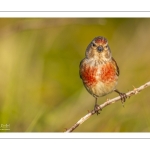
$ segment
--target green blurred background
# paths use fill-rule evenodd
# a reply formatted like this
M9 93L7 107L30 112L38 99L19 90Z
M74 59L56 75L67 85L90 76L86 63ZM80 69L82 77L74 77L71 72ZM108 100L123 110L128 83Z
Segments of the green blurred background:
M88 112L88 110L92 110L94 106L94 99L85 89L79 76L79 64L85 55L85 50L90 41L95 37L100 35L107 38L113 55L120 68L120 76L117 88L122 92L126 92L133 89L133 86L138 87L150 80L150 18L38 18L1 18L0 21L0 124L10 124L10 130L6 132L64 132L65 128L69 128ZM132 97L125 102L125 107L123 107L120 101L103 109L100 115L94 115L75 130L74 132L150 132L150 88L147 88L139 94ZM100 104L111 98L118 96L115 92L104 97L99 98L98 103Z

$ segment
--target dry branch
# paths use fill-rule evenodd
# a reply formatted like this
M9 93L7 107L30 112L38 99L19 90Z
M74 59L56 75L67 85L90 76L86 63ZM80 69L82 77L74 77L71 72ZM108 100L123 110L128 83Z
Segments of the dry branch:
M92 110L92 111L83 117L69 129L65 131L68 132L66 133L74 131L75 129L89 118L96 113L95 110ZM133 90L126 93L127 98L128 97L132 97L130 96L135 95L137 94L144 89L149 86L150 86L150 81L146 83L138 88L135 88L135 86ZM121 97L119 96L117 97L116 97L112 99L108 100L102 104L100 106L99 104L98 110L102 109L107 106L111 104L121 100Z

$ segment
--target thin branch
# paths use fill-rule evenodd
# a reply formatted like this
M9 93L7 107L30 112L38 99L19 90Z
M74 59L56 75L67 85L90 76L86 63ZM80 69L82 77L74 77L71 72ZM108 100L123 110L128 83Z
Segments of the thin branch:
M75 129L89 118L96 113L95 110L92 110L92 111L83 117L69 129L65 131L68 132L66 133L74 131ZM150 81L146 83L138 88L135 88L134 86L134 90L127 92L126 95L128 97L130 97L137 94L141 91L149 86L150 86ZM97 110L103 109L105 107L111 104L121 100L121 97L119 96L117 97L116 97L112 99L108 100L102 104L100 105L99 106Z

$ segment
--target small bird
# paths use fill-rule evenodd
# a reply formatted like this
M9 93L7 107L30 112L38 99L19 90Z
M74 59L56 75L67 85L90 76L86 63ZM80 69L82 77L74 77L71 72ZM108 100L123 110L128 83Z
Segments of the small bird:
M121 97L122 104L125 101L127 97L125 93L122 93L117 90L116 87L118 80L119 73L119 68L115 60L112 56L111 51L106 38L101 36L97 36L99 37L95 37L88 46L85 53L85 57L80 63L79 70L80 78L81 78L86 89L95 99L95 102L94 109L98 116L99 112L97 109L99 105L97 103L97 98L100 97L104 96L114 91L118 93Z

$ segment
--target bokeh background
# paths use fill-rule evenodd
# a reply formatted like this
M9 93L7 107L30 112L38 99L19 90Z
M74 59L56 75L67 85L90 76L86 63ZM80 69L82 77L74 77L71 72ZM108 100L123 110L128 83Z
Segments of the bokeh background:
M94 106L94 99L85 89L79 76L79 64L85 55L85 50L90 41L95 37L100 35L107 38L113 55L120 68L120 76L117 88L122 92L126 92L145 83L150 80L150 18L0 18L0 124L10 124L10 130L4 132L64 132L65 128L69 128L88 112L88 110L92 110ZM100 115L94 115L75 130L74 132L150 132L150 88L148 88L137 95L133 96L125 102L125 107L123 107L120 101L103 109ZM118 96L115 92L104 97L99 98L98 103L100 104L113 97Z

